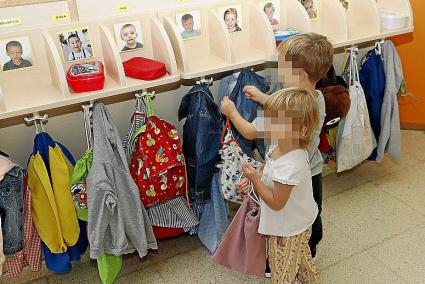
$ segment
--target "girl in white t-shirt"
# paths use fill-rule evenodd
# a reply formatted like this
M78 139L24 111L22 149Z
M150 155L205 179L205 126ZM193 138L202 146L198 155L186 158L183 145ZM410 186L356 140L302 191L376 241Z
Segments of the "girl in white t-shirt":
M265 111L264 124L264 136L271 140L271 146L266 158L266 162L262 172L257 171L248 164L241 166L245 177L236 185L242 191L247 193L249 180L252 184L255 191L261 198L259 233L267 235L268 251L268 257L272 274L272 283L310 283L318 280L318 270L312 260L311 254L308 243L311 233L311 227L318 213L318 208L313 196L311 175L306 148L309 144L311 135L318 126L319 116L318 107L315 97L304 89L296 88L289 88L276 93L268 99L264 106Z

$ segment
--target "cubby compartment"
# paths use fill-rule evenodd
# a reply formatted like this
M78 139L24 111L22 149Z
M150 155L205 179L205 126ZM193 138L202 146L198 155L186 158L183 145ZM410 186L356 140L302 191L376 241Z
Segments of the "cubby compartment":
M359 43L364 40L365 41L369 40L378 39L381 33L380 24L380 17L376 0L358 0L354 1L349 1L349 8L347 11L348 26L349 36L349 42Z
M111 40L100 26L98 22L82 22L78 23L74 23L48 29L48 35L54 43L56 52L60 55L60 59L62 64L62 71L64 75L73 63L82 63L96 61L100 61L104 66L105 80L104 89L90 92L74 93L70 86L68 99L81 96L88 96L94 93L107 93L110 95L119 90L124 81L123 74L119 69L119 63L116 58L111 55ZM68 38L72 34L77 34L80 47L72 49L70 46L77 41L77 38Z
M339 0L316 0L318 8L318 15L317 19L310 19L312 24L312 30L317 33L327 36L330 41L335 45L337 45L345 42L348 40L349 34L347 12ZM355 1L349 1L350 5ZM302 7L301 3L297 2L301 5Z
M231 39L224 23L219 17L213 6L205 5L193 5L193 6L182 8L178 10L159 11L159 15L170 40L174 51L178 68L183 79L190 79L207 75L226 71L232 69L232 53L230 43ZM183 39L182 34L182 25L181 18L186 14L194 15L194 29L199 32L198 36L196 32L193 35ZM196 18L200 23L195 23Z
M115 58L117 63L117 71L124 77L123 88L132 90L143 89L175 82L180 81L180 74L178 71L175 56L170 41L164 28L156 14L157 13L143 13L130 15L107 20L100 26L101 32L110 46L104 46L104 53L109 58ZM134 57L142 57L157 61L165 64L167 72L165 76L154 80L146 81L125 76L122 63ZM136 29L135 49L124 51L126 44L121 35L126 36L127 32L131 32Z
M397 34L413 31L413 17L411 3L407 0L377 0L378 10L381 16L382 13L391 14L395 15L393 19L386 19L391 22L388 23L393 27L398 24L401 24L399 28L393 28L389 29L386 27L385 20L381 18L381 34L388 34L392 35ZM397 23L394 22L397 21Z
M35 111L40 107L47 107L55 105L69 95L69 91L66 84L65 76L61 68L59 55L54 48L54 43L49 34L37 29L9 33L0 35L0 45L2 49L2 69L0 72L0 85L1 91L0 102L0 119L24 114ZM21 63L17 65L22 67L13 70L3 71L13 65L7 64L8 58L4 51L7 43L13 41L20 42L22 49L22 58L29 61L32 66L28 66L28 63ZM20 49L15 43L15 49Z
M266 16L257 5L250 1L245 1L238 3L236 2L232 5L228 5L225 7L231 7L236 6L241 7L242 15L239 19L239 22L242 27L240 32L230 32L227 28L226 33L229 33L231 47L233 68L240 68L264 63L267 60L275 53L276 49L274 38L272 37L273 31ZM224 19L224 14L220 6L218 9L218 17Z

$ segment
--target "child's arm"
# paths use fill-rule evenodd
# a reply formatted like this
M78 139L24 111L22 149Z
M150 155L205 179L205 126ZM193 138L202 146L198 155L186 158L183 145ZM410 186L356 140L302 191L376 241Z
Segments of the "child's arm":
M245 86L243 89L243 91L246 97L247 98L256 102L262 105L264 105L266 101L269 97L268 95L260 91L257 87L253 86Z
M261 172L256 171L255 169L248 164L243 164L242 168L245 177L250 180L253 184L255 191L260 197L268 206L274 210L281 210L286 204L289 198L291 193L294 186L283 184L276 182L273 183L273 189L264 184L261 180Z
M235 127L243 137L249 140L253 140L257 138L257 133L256 129L254 125L243 118L237 110L234 104L228 97L224 97L221 103L221 112L228 117Z

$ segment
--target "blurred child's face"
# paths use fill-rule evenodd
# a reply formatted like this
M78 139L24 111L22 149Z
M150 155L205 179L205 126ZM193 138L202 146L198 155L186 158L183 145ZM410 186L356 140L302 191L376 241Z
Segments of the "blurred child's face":
M272 22L273 18L274 12L272 7L267 7L266 9L265 7L265 12L270 22Z
M135 28L130 26L131 27L127 27L121 30L121 39L126 42L127 45L131 45L136 43L137 33Z
M237 16L235 14L229 13L231 14L226 14L225 18L225 22L229 30L232 29L236 28L237 20Z
M192 32L193 30L194 23L193 19L190 18L188 19L187 20L183 22L183 26L186 32Z
M9 46L7 49L7 54L11 59L13 63L16 63L21 61L22 52L22 48L18 46Z
M306 82L304 81L308 78L305 77L305 73L303 68L296 68L297 64L291 60L284 60L286 59L281 57L279 57L278 62L278 74L279 78L286 88L291 87L302 87L304 86Z
M308 1L304 3L304 7L306 10L310 18L314 17L314 11L315 13L314 8L313 1Z
M69 39L69 45L75 53L76 52L81 52L81 40L77 37L73 37Z
M276 113L266 113L266 116L264 118L264 137L270 140L272 144L278 145L282 143L287 144L291 142L294 147L300 144L300 138L302 137L301 130L302 129L301 122L301 118L299 113L281 110Z

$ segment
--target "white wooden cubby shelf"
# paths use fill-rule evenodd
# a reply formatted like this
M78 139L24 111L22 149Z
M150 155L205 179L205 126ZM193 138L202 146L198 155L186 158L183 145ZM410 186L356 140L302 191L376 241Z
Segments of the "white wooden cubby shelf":
M21 70L0 73L0 120L50 109L62 107L149 88L175 83L183 79L192 79L256 65L275 59L276 51L273 29L288 28L304 32L316 32L327 36L336 48L358 44L407 33L413 32L413 14L409 0L351 0L347 11L338 0L318 0L319 16L317 20L311 20L303 6L298 0L271 0L280 4L280 24L272 27L259 5L260 0L241 0L229 1L215 0L203 1L199 0L183 1L169 0L153 1L128 0L125 5L128 12L117 12L117 7L123 3L117 0L70 0L76 2L79 19L74 15L61 22L51 22L51 15L69 13L67 1L61 1L17 7L0 8L0 19L18 17L24 21L22 25L4 28L0 28L0 40L28 36L31 41L35 67ZM106 80L103 90L84 93L73 93L67 84L65 74L71 63L65 63L62 57L58 33L68 30L74 30L86 26L89 31L94 57L85 61L99 60L104 63ZM165 63L168 74L160 79L149 81L144 81L126 77L122 63L133 56L141 56ZM143 34L144 48L126 53L120 53L114 37L114 23L140 21ZM196 10L200 12L202 23L200 31L202 36L189 40L183 40L176 15ZM381 26L380 12L381 8L408 15L406 26L399 30L384 30ZM220 7L241 6L243 12L239 20L242 24L242 31L231 33L227 29ZM40 10L49 16L38 17Z

